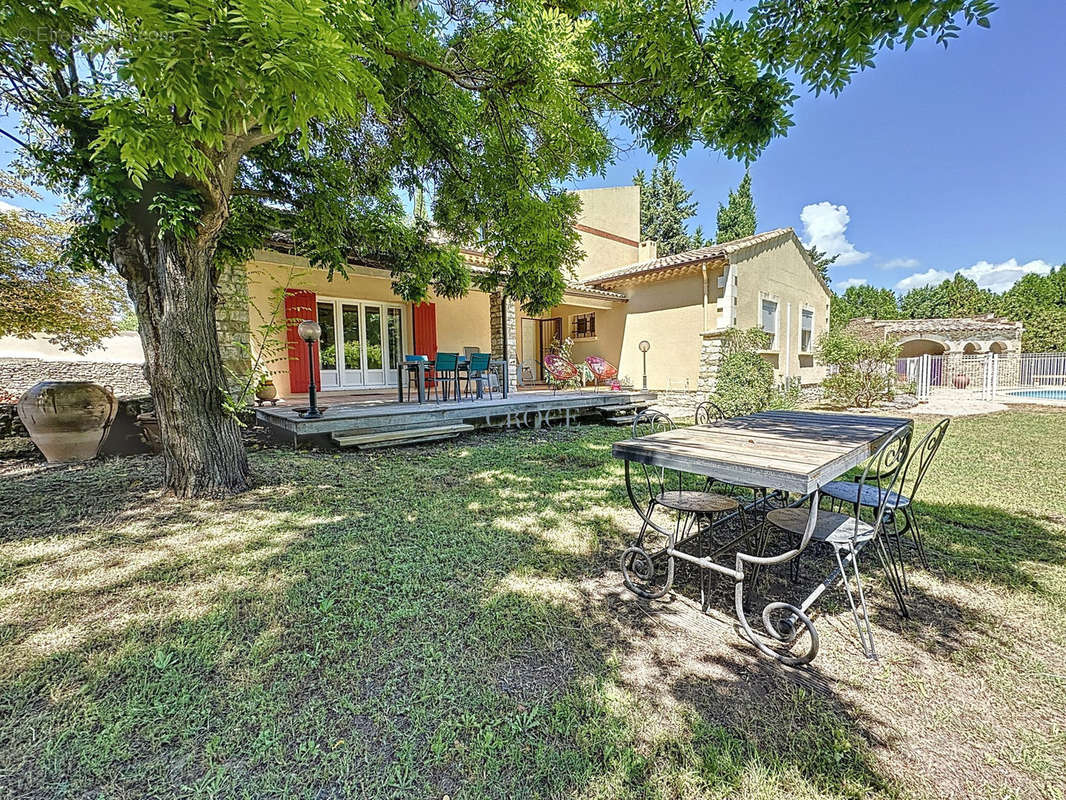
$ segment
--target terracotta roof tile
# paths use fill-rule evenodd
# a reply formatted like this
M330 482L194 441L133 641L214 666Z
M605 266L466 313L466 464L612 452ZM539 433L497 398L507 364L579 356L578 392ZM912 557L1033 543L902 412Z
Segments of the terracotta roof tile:
M877 327L888 333L915 332L935 332L939 330L967 331L997 330L1014 332L1022 329L1022 323L990 315L983 316L954 318L925 318L890 320L878 320L867 318L851 320L848 325L859 326L865 325Z
M781 228L731 241L713 245L624 266L584 278L584 284L599 284L613 282L625 278L694 265L713 260L721 259L755 246L794 235L793 228Z

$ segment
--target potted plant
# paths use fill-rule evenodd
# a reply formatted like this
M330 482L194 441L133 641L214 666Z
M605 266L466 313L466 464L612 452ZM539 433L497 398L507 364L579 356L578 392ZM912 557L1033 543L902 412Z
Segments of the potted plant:
M278 395L278 391L271 377L261 373L255 395L259 404L270 402L276 406Z
M953 384L956 389L963 389L967 388L971 381L970 376L961 373L955 375L953 379Z

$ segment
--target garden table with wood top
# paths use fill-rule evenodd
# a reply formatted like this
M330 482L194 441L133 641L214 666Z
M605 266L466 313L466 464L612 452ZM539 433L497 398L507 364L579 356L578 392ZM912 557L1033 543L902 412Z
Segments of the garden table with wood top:
M696 426L676 428L615 443L612 455L625 461L626 482L630 500L645 524L666 537L668 546L653 554L643 550L641 537L623 556L623 569L635 561L654 574L653 558L678 558L734 579L735 612L747 638L764 653L788 664L804 664L817 655L818 635L806 611L836 579L835 573L820 584L799 606L783 602L770 602L761 613L767 636L789 648L806 628L811 640L806 652L800 656L771 649L748 624L743 597L745 569L784 563L797 557L806 547L817 524L819 488L866 461L897 428L910 423L907 419L868 415L794 411L768 411ZM810 500L810 518L799 544L774 556L737 551L734 566L728 566L679 550L676 534L651 520L648 503L638 501L631 476L631 464L697 475L727 484L765 487L778 492L778 497L790 492ZM786 617L776 624L770 615L782 614Z

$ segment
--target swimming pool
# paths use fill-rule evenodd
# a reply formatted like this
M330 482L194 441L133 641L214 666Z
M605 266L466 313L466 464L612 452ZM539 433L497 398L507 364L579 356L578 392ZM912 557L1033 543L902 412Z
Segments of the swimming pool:
M1016 397L1036 399L1066 400L1066 388L1046 388L1042 389L1018 390L1008 392L1009 396Z

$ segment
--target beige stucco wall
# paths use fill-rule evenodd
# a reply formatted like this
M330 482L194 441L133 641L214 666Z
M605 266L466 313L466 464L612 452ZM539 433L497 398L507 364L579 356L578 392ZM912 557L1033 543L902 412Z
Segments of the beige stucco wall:
M331 281L324 270L311 269L306 260L267 251L257 251L253 260L248 265L249 316L254 354L263 338L263 326L268 324L277 307L277 291L287 287L308 290L324 297L357 300L365 300L404 305L404 353L413 350L411 305L398 298L392 290L390 277L379 271L350 268L348 278L336 273ZM464 346L479 346L484 353L490 351L489 295L472 290L467 296L456 299L430 298L436 305L438 350L461 352ZM263 367L272 376L282 398L289 395L288 354L284 330L277 330L273 336L274 345L268 346ZM283 325L284 309L282 305L276 312L276 321Z
M628 285L616 288L630 298L624 309L623 334L619 349L620 373L629 377L639 387L642 380L642 360L638 345L641 340L647 340L651 346L647 357L649 390L696 388L703 326L703 278L699 272L672 280Z
M436 304L437 348L443 352L456 352L462 354L464 347L473 346L479 347L482 352L491 352L490 307L490 295L474 291L461 298L453 299L430 298Z
M824 376L824 368L815 365L812 353L800 353L801 310L807 307L815 312L811 350L815 348L819 337L829 328L829 295L808 264L798 243L793 237L764 245L754 252L745 253L744 258L735 260L736 326L742 329L760 326L761 300L765 297L778 303L778 341L774 352L765 355L775 366L779 378L798 377L803 384L818 383Z
M574 193L582 200L582 210L577 221L579 225L583 225L636 242L640 241L640 190L636 185L595 189L580 190ZM639 245L623 243L595 234L579 231L581 246L586 255L576 271L579 278L640 261Z

